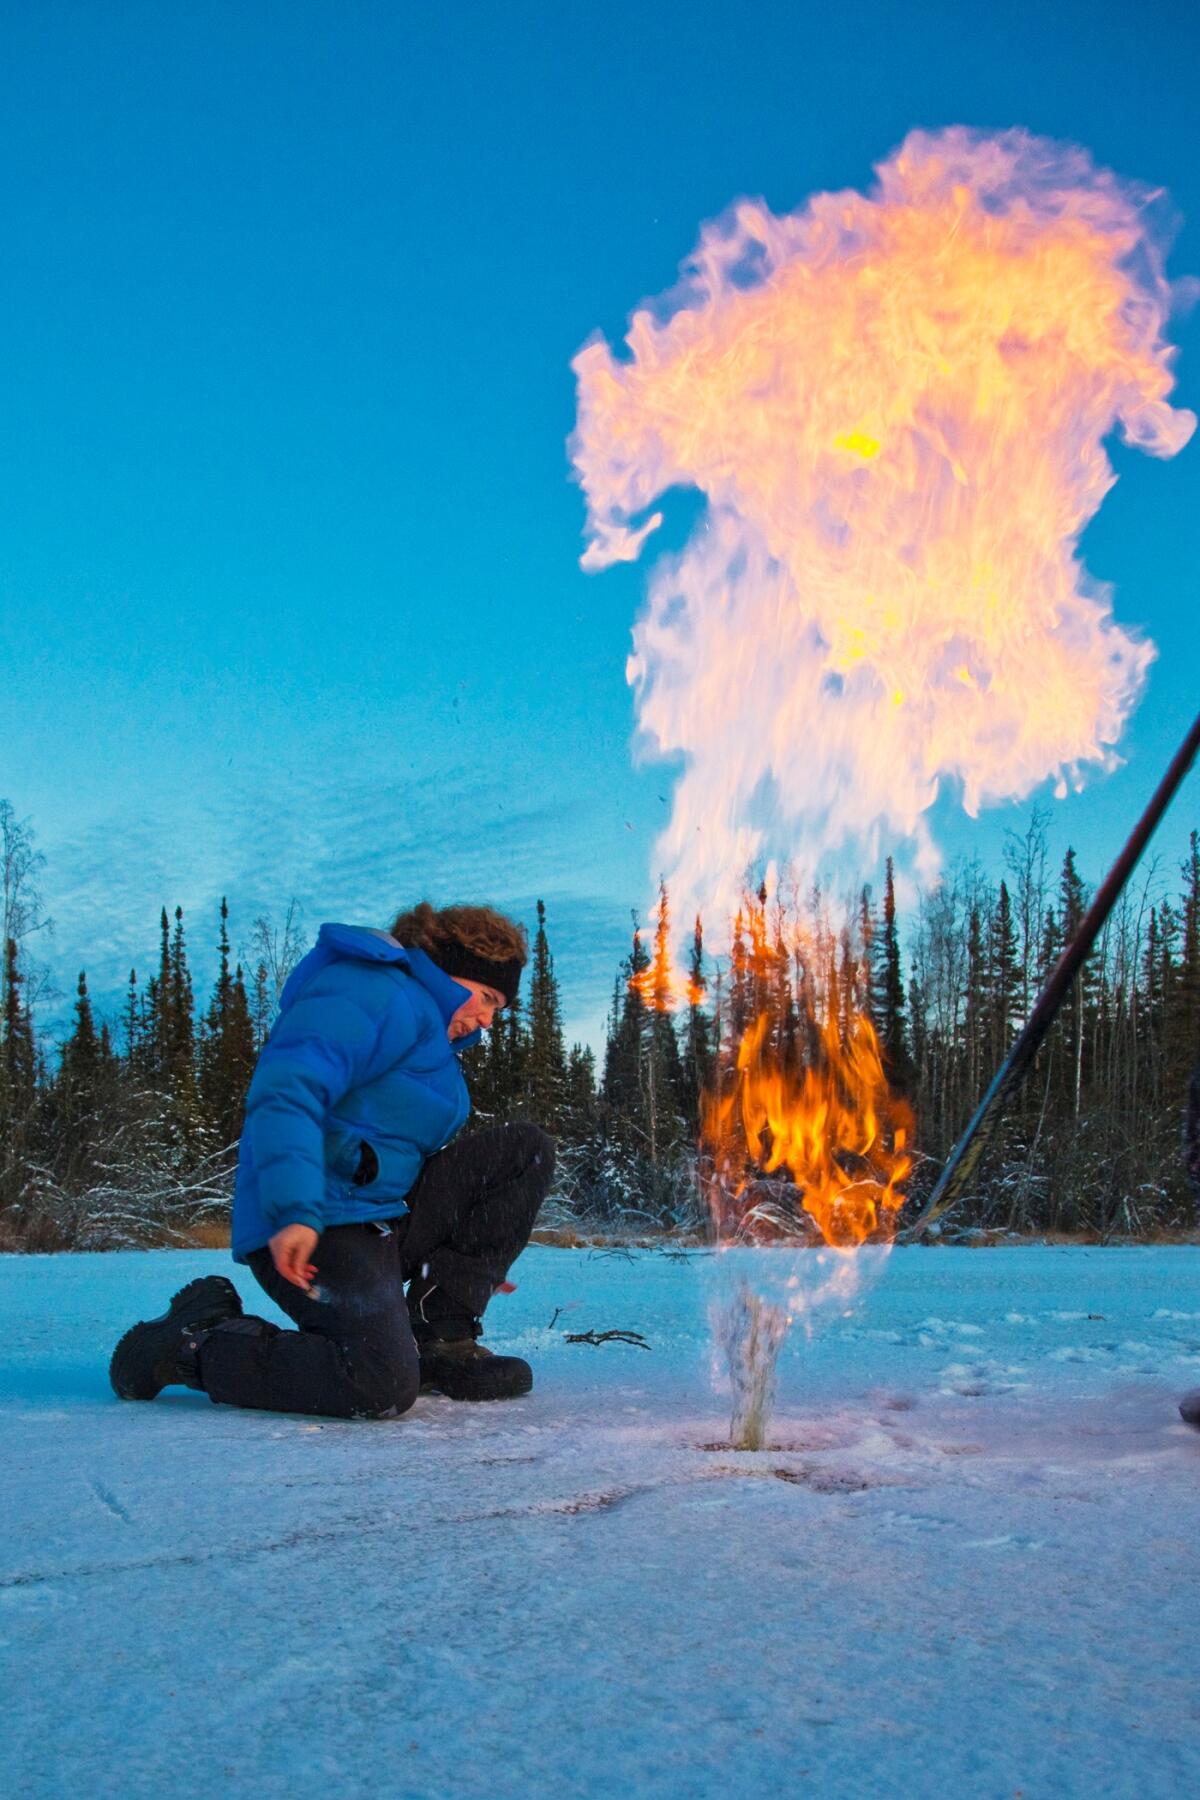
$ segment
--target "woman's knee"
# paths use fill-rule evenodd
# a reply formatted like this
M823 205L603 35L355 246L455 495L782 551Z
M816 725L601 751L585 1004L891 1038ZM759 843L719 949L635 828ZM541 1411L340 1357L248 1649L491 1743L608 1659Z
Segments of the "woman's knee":
M548 1187L554 1172L556 1152L555 1140L541 1127L531 1121L520 1120L508 1123L503 1129L510 1134L510 1143L523 1168L537 1171Z
M419 1359L415 1344L392 1346L386 1351L361 1352L353 1358L350 1373L354 1391L354 1417L370 1419L385 1419L398 1417L410 1410L418 1395L420 1386Z

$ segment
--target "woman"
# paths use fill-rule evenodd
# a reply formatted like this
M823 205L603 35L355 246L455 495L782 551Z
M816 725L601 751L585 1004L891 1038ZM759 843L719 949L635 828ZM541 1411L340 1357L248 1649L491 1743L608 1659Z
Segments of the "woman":
M396 918L390 932L327 923L285 987L280 1012L249 1087L234 1197L232 1250L300 1330L291 1332L244 1313L234 1284L216 1275L189 1282L159 1319L132 1327L114 1351L109 1376L122 1399L150 1399L171 1383L202 1389L217 1403L336 1417L396 1417L428 1386L457 1399L497 1399L527 1393L533 1381L530 1366L518 1358L493 1356L479 1341L481 1315L527 1240L553 1174L554 1144L536 1125L517 1123L490 1127L452 1144L471 1108L458 1057L515 997L528 951L523 927L488 907L457 906L437 910L424 903Z

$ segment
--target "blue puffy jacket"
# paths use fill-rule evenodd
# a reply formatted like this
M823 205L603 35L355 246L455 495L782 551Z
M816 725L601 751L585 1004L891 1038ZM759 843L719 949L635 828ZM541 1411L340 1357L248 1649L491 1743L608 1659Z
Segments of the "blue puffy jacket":
M426 1158L453 1138L469 1115L470 1101L457 1054L479 1041L479 1031L450 1044L446 1027L471 991L449 977L420 950L404 948L383 931L325 923L315 946L293 972L282 994L280 1015L261 1054L247 1097L233 1207L232 1252L242 1262L285 1224L302 1223L319 1232L330 1226L398 1216ZM354 1181L361 1166L373 1174L363 1186Z

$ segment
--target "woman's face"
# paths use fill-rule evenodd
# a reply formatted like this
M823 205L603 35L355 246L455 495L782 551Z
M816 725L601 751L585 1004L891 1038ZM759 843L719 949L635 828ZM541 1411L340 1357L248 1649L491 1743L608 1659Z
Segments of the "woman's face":
M452 978L461 986L470 990L470 998L463 1003L452 1016L448 1029L448 1036L452 1042L468 1035L480 1028L489 1029L497 1012L506 1004L505 996L492 987L458 975Z

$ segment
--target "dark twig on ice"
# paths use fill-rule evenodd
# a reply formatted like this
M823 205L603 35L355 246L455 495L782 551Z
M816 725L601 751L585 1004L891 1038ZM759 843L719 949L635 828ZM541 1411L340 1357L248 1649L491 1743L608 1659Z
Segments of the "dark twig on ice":
M575 1334L567 1333L564 1340L568 1343L582 1343L598 1345L608 1342L619 1342L647 1349L652 1348L640 1333L626 1330L614 1329L600 1332L593 1330Z
M562 1307L556 1307L547 1330L553 1330L556 1323L562 1311Z

